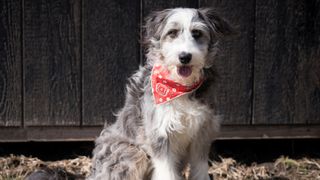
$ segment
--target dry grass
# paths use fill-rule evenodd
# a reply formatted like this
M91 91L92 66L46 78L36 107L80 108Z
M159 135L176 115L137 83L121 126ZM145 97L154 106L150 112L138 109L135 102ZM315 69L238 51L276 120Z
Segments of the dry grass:
M296 160L285 157L280 157L274 162L265 163L259 164L254 163L249 166L237 163L234 159L230 158L221 158L221 162L211 162L212 165L209 170L209 173L213 175L214 179L221 180L219 179L242 180L267 180L271 179L286 180L320 180L320 159L309 159L305 158Z
M209 174L212 174L215 180L220 180L224 179L233 180L262 180L273 179L284 180L288 179L293 180L320 180L320 159L309 159L305 158L296 160L285 157L280 157L274 162L259 164L253 164L248 166L238 163L233 158L221 158L221 162L211 162L211 166L209 170ZM32 158L23 156L16 156L12 155L8 157L0 157L0 180L16 180L24 179L29 173L41 168L48 168L53 169L58 168L66 170L70 173L80 175L84 177L89 174L91 163L89 158L82 156L75 159L65 160L50 162L44 162L36 158Z
M16 156L12 155L8 157L0 157L0 180L21 180L25 178L29 174L37 169L45 168L56 169L63 169L70 173L82 176L84 177L90 173L91 162L89 158L84 156L80 156L75 159L56 161L51 162L49 161L45 162L38 159L39 158L34 158L22 156Z

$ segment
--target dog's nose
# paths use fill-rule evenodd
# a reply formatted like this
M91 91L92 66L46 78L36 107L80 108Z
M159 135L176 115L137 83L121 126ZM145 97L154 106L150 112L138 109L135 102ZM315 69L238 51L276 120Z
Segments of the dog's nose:
M181 52L179 55L179 59L182 64L187 64L191 61L192 57L192 54L191 53Z

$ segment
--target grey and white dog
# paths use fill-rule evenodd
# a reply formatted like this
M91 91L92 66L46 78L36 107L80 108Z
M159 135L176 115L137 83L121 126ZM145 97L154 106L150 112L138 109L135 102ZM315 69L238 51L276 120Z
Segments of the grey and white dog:
M129 78L126 90L126 98L124 106L117 115L117 121L111 125L107 125L96 140L96 146L93 152L93 164L91 176L87 179L102 180L142 180L146 179L159 180L179 180L183 179L181 172L188 163L191 168L189 179L194 180L208 180L208 155L211 143L214 139L219 128L219 120L212 109L205 101L211 97L206 97L205 89L212 84L215 75L212 68L217 50L218 41L223 37L232 34L233 30L227 22L221 18L211 9L176 8L151 13L146 19L146 23L144 27L144 42L146 49L146 65L140 67L138 71ZM170 78L174 81L187 86L192 84L200 79L205 79L201 87L191 93L186 94L165 103L156 105L153 97L150 78L154 64L159 64L171 71ZM187 75L179 72L182 67L189 69Z

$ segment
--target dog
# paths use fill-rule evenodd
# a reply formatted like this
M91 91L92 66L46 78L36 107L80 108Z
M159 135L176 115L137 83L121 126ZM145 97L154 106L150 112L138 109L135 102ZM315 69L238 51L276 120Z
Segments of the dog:
M115 123L106 125L95 142L96 146L93 152L93 162L92 171L89 180L144 180L148 179L157 180L180 180L184 179L181 173L188 163L190 167L189 180L209 180L208 169L208 157L211 143L215 138L219 129L220 120L207 100L211 99L206 92L213 83L216 76L213 66L218 49L218 43L222 38L233 34L234 30L228 22L211 9L175 8L152 12L146 19L143 28L143 43L146 54L146 63L139 68L128 80L124 106L116 115L117 119Z

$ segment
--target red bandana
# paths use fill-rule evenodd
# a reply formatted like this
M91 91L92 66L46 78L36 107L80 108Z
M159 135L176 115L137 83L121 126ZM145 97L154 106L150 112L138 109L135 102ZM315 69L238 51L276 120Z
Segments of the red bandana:
M203 79L197 82L190 86L187 86L180 84L168 79L168 77L170 73L168 70L163 68L159 65L155 65L152 70L151 80L153 96L156 104L161 104L169 101L175 98L179 97L183 95L191 92L200 87L203 81Z

